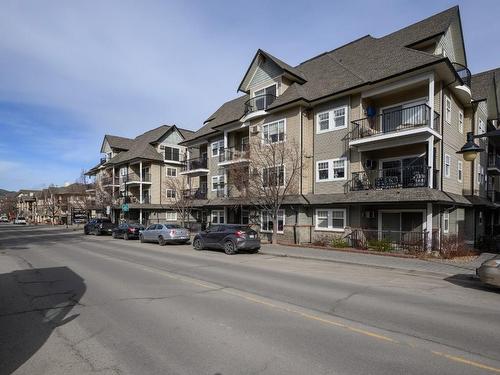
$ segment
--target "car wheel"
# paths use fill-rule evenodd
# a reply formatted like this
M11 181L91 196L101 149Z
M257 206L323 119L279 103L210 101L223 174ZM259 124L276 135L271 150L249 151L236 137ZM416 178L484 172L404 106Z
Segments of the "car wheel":
M231 241L229 240L224 243L224 251L227 255L231 255L235 254L236 251L234 243Z
M203 245L201 240L199 239L195 239L193 243L193 245L194 249L199 251L202 250L203 250Z
M139 237L140 242L143 243L145 242L143 235L141 234Z
M161 246L165 246L166 244L166 242L164 238L162 237L164 236L159 236L158 241L159 245Z
M123 237L124 240L129 240L129 238L128 233L125 233Z

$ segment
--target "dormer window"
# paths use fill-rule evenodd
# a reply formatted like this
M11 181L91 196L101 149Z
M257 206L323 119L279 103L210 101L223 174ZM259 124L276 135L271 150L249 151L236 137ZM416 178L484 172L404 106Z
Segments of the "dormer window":
M276 98L277 90L277 84L272 85L254 92L254 102L255 110L265 110L268 106L272 104Z

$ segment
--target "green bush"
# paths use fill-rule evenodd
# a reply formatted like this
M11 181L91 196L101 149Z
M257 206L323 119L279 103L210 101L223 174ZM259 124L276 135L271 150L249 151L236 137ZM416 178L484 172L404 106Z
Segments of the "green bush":
M376 251L385 252L389 252L392 248L392 246L389 240L385 239L381 239L383 240L369 240L368 243L369 248L371 248Z
M349 246L348 242L344 239L339 237L334 237L330 242L330 246L334 248L345 248Z

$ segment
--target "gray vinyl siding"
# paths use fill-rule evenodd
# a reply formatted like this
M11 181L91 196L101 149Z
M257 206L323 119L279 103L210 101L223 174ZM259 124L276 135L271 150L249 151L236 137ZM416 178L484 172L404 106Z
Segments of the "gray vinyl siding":
M447 32L443 35L438 43L438 53L440 51L439 50L444 51L446 55L452 62L456 61L456 57L455 52L453 41L453 34L451 28L448 28Z
M282 70L274 63L271 60L267 59L259 65L256 70L254 75L249 83L249 87L252 88L260 85L267 81L270 81L282 74Z
M350 111L350 104L349 97L345 97L337 100L322 104L314 108L313 115L314 149L314 156L313 173L312 177L314 182L314 194L343 193L345 184L350 178L350 169L347 149L345 143L344 137L348 134L350 127L349 125L351 120ZM346 120L347 124L347 128L317 134L317 115L322 112L343 106L347 106ZM345 180L316 182L316 177L317 173L316 168L319 161L339 158L347 158L346 162L347 166Z
M219 156L212 156L212 143L220 140L224 140L223 134L215 138L210 138L207 146L208 164L209 173L207 176L208 193L207 194L208 199L213 199L217 197L217 192L212 190L212 176L223 175L226 173L223 167L219 167L218 163L219 163ZM227 184L227 177L224 182Z

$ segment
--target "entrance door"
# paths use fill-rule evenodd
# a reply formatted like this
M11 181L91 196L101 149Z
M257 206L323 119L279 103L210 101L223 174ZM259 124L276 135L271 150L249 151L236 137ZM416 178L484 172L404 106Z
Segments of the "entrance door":
M390 241L399 242L400 238L401 222L401 213L397 212L398 213L386 212L381 212L381 227L382 233L379 234L380 239L386 239Z

